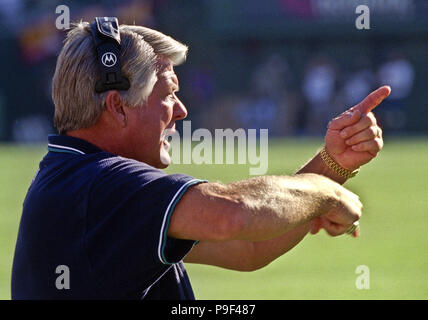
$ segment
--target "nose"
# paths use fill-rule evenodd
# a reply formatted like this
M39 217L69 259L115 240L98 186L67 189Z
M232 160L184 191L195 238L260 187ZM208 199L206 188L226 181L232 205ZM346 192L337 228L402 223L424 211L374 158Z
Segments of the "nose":
M185 118L186 118L188 113L186 108L179 98L178 100L178 97L174 106L174 119L177 120L181 120Z

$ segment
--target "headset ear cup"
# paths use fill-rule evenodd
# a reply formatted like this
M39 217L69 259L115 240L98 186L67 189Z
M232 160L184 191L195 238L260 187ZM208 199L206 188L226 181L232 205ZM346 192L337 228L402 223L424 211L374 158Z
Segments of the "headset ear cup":
M122 77L122 81L121 82L123 86L123 89L121 90L128 90L130 87L130 82L126 77Z
M122 77L121 81L109 84L104 83L102 80L98 80L95 85L95 91L98 93L102 93L111 90L121 90L125 91L129 89L130 87L130 83L128 79L124 77Z

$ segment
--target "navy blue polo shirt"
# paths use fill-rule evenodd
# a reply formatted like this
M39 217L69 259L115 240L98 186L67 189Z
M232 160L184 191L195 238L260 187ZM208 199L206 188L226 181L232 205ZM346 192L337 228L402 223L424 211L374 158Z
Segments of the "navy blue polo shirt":
M83 140L63 135L50 135L49 139L48 152L41 162L24 201L12 271L12 299L195 299L182 260L195 244L197 239L181 240L167 236L168 225L175 206L189 187L204 181L182 174L167 174L144 163L105 152Z

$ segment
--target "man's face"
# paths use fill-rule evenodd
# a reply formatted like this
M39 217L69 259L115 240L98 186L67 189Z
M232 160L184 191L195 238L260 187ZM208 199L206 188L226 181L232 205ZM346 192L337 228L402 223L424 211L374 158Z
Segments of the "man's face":
M165 130L174 132L175 128L175 121L183 119L187 116L187 111L185 107L175 94L179 89L178 78L174 72L172 62L163 60L159 62L159 70L157 74L158 79L145 105L132 108L128 108L129 119L128 120L128 140L130 144L132 158L144 162L157 168L165 168L172 162L168 153L169 145L166 139Z

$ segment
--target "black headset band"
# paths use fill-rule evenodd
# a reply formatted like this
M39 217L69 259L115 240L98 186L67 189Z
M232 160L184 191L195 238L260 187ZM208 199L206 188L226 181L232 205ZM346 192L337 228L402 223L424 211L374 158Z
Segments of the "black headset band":
M121 48L120 41L120 37L118 19L114 17L96 17L94 22L91 25L91 29L95 47L98 66L101 78L97 83L96 81L95 90L98 94L109 90L128 90L130 86L129 80L123 76L121 72L120 53Z

